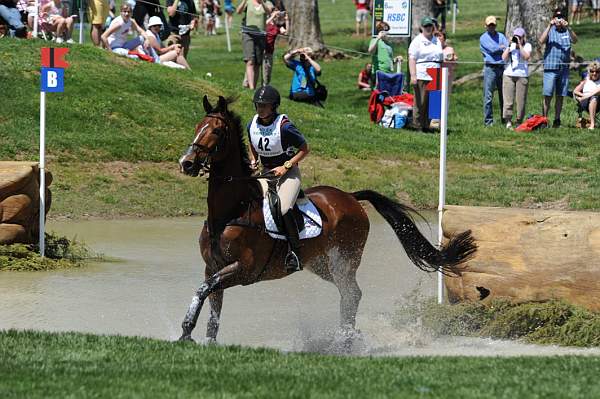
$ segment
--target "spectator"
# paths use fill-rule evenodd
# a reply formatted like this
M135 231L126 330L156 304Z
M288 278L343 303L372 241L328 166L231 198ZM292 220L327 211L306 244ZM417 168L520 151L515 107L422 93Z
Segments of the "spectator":
M357 80L358 89L368 91L372 90L371 89L372 75L372 66L370 63L366 63L364 68L360 72L358 76L358 82Z
M569 24L573 24L575 22L578 26L580 23L583 6L584 0L569 0L569 2L571 6L571 13L569 17Z
M140 27L143 27L147 15L150 18L154 16L160 17L164 24L166 20L161 7L160 0L143 0L139 1L136 1L133 9L133 13L132 17ZM115 0L112 0L108 2L112 8L114 5L110 3Z
M233 5L232 0L225 0L224 3L224 10L226 14L226 21L228 28L231 28L232 26L233 14L235 10L235 8Z
M571 44L576 43L577 38L574 32L568 27L568 23L565 19L560 9L556 9L552 18L548 26L540 36L539 41L541 45L545 44L544 61L543 88L543 116L547 117L553 95L556 95L555 102L555 113L553 125L554 128L560 127L563 98L567 96L569 79L569 68L571 49Z
M295 101L304 102L320 105L316 97L315 88L315 82L317 78L321 73L321 68L319 64L311 58L312 49L308 48L300 48L290 51L284 55L284 61L289 69L294 70L294 75L292 79L289 98ZM294 59L296 55L299 55L299 60Z
M592 8L593 22L596 23L600 23L600 0L592 0Z
M442 67L448 68L448 95L450 96L452 89L452 85L455 74L456 61L458 61L458 57L453 47L448 46L446 32L440 31L435 34L439 41L442 47L443 53L443 60Z
M215 0L203 0L201 8L202 8L204 14L205 28L205 35L216 35L216 31L215 27L217 15L219 11L219 3Z
M102 34L101 38L105 48L121 55L127 55L128 51L134 50L141 46L148 48L149 42L149 38L141 27L131 18L132 8L125 2L121 7L121 14L112 21L108 29ZM128 40L128 34L132 32L140 34L132 39Z
M503 88L504 100L503 117L508 129L512 128L513 105L516 101L517 107L517 112L516 125L523 123L526 107L528 87L528 61L531 55L532 47L530 43L526 42L525 31L523 28L516 28L513 33L510 46L504 50L502 57L507 64L503 74Z
M370 41L368 51L372 56L373 79L376 78L377 71L381 71L387 73L393 73L393 49L387 42L387 31L389 31L390 27L386 22L380 21L376 25L376 30L377 36ZM372 84L374 87L375 81L373 80Z
M588 111L590 116L590 124L588 128L592 131L595 127L595 120L598 107L598 103L600 96L600 62L594 60L588 67L588 76L574 89L573 93L574 97L579 103L581 108Z
M154 54L155 62L163 63L171 61L176 63L187 69L191 69L185 58L183 56L182 46L179 44L173 44L164 48L160 39L160 32L163 27L163 23L160 17L154 16L149 19L148 25L148 29L146 33L149 39L149 47Z
M434 36L434 20L430 17L426 16L421 19L421 28L422 32L414 38L410 44L408 52L409 56L409 60L410 82L414 89L413 120L413 128L426 132L430 131L429 127L428 110L428 99L425 87L433 78L427 73L427 68L440 68L443 58L443 50L438 38Z
M5 20L7 24L9 29L14 31L14 36L21 38L27 38L27 28L23 23L21 19L21 15L16 6L18 0L0 0L0 17Z
M44 24L48 26L48 30L55 33L55 37L54 39L56 43L62 43L65 41L68 43L74 43L73 39L71 38L74 24L74 19L72 16L68 16L68 11L66 6L59 0L52 0L40 8L40 15Z
M244 57L244 61L246 65L246 75L249 89L254 89L256 86L260 69L262 65L266 41L265 26L266 28L266 16L270 14L273 8L273 4L267 0L242 0L237 9L238 14L244 13L245 16L242 28L242 44Z
M445 31L446 29L446 19L447 7L446 0L434 0L433 9L434 19L438 20L437 19L441 16L441 31Z
M109 14L109 5L108 0L88 0L88 11L89 21L91 24L91 40L95 46L100 46L102 42L101 37L103 33L103 26L105 21Z
M496 31L497 19L493 16L488 16L485 20L485 24L487 31L480 36L480 50L483 56L484 66L483 108L484 110L484 125L489 126L493 125L493 108L492 106L494 89L498 91L500 110L502 113L503 105L502 80L504 69L504 62L501 55L508 46L508 42L506 38L503 34Z
M275 7L266 23L266 41L264 54L263 71L263 85L270 85L273 65L273 59L276 39L279 34L286 34L287 32L289 22L287 12L278 10Z
M368 29L369 7L368 0L354 0L355 5L356 9L356 36L360 36L360 26L362 23L365 38L368 34Z
M183 54L186 59L188 54L191 40L190 34L194 29L198 22L197 11L193 1L191 0L167 0L166 2L169 19L170 31L176 34L183 49Z

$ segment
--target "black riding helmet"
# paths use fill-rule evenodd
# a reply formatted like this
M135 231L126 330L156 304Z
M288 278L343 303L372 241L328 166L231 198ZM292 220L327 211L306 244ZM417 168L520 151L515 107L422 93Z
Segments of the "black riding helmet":
M259 88L255 91L253 99L254 104L273 104L275 109L280 105L281 98L279 93L273 86L267 85Z

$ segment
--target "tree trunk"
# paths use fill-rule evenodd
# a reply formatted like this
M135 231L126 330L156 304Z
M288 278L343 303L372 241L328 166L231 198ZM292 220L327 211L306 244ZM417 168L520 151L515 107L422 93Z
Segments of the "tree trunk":
M288 0L286 6L290 20L289 44L292 49L302 47L311 47L316 55L324 55L327 51L323 42L320 24L318 5L318 0Z
M563 0L507 0L507 12L505 28L505 34L508 40L511 40L513 30L518 27L524 28L527 36L527 41L531 43L533 50L532 58L536 60L541 58L543 49L538 42L538 38L546 28L552 16L554 9L558 7L562 8L566 10L566 2Z
M412 22L411 39L419 34L420 23L421 19L425 16L433 16L433 10L434 0L412 0Z

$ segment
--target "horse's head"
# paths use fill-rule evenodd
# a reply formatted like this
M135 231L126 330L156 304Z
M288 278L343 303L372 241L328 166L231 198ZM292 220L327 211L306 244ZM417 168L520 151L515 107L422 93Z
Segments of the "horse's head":
M181 172L191 176L197 176L201 172L208 172L212 161L220 161L226 157L227 149L227 143L229 132L229 125L226 118L228 114L227 106L228 102L224 97L220 96L216 107L213 108L205 94L203 101L203 105L206 112L206 115L202 121L196 125L194 139L186 151L179 160L180 168Z

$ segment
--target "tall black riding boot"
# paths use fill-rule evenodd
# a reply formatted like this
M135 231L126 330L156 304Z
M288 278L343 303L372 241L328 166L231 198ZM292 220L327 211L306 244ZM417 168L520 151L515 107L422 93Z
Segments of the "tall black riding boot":
M286 236L288 243L288 252L285 259L285 263L286 271L290 273L302 270L301 263L298 256L298 250L300 246L299 234L296 222L291 210L289 210L283 217L284 226L286 231Z

